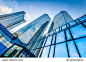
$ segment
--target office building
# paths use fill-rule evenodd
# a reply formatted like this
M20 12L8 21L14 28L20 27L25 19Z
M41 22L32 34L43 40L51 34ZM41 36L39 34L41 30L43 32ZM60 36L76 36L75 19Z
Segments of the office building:
M35 42L40 36L42 36L43 32L46 30L48 23L50 21L50 17L47 14L43 14L42 16L38 17L36 20L33 21L22 28L19 30L15 32L18 35L18 37L24 43L28 44L28 43L32 43ZM34 37L34 40L31 40L32 37ZM31 40L31 41L30 41Z
M73 21L73 19L66 11L62 11L56 15L55 16L49 29L49 32L59 27L72 21Z
M20 11L20 12L11 13L11 14L0 15L0 23L4 26L9 30L14 28L27 21L24 19L24 16L25 12L24 11Z
M42 37L39 41L36 41L36 42L31 45L34 46L31 51L33 54L41 58L54 58L52 57L57 58L69 58L67 57L73 58L77 57L77 58L81 57L85 58L86 56L86 52L85 54L86 50L86 46L85 48L86 42L86 15L82 16L79 18L72 21L68 23L63 25L64 26L61 26L58 28L54 30L53 30L49 33L47 33L44 37L43 35L43 39Z

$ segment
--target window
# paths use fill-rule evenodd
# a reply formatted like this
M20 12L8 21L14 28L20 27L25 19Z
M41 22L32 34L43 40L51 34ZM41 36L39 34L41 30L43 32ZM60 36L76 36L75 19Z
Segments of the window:
M59 32L59 28L55 30L57 31L55 32Z
M67 41L69 52L70 57L79 57L78 53L77 52L76 48L73 41L69 41L68 43Z
M74 21L73 21L69 23L70 25L71 26L77 23Z
M61 29L66 29L66 25L65 25L61 27L63 28Z
M66 35L68 41L69 39L70 41L71 37L68 29L64 31L66 31Z
M72 32L73 38L78 38L84 36L86 36L86 28L80 24L81 25L78 25L72 28L70 28L71 32Z
M57 43L65 41L65 38L64 31L63 31L59 33L57 33L56 42Z
M55 35L53 35L52 45L53 44L55 43Z
M78 19L81 21L84 21L86 18L86 16L84 16Z
M86 26L86 22L82 23Z
M48 37L48 38L46 42L45 46L51 45L52 36Z
M78 23L80 21L76 20L74 20Z
M67 43L60 43L62 44L57 44L55 50L55 57L68 57L67 53L66 44Z
M46 47L43 49L43 51L41 57L43 58L47 58L48 56L50 46Z
M50 51L49 57L52 58L53 57L54 49L54 45L52 45Z
M79 50L81 57L86 57L86 38L81 38L83 39L79 39L75 40L77 46Z

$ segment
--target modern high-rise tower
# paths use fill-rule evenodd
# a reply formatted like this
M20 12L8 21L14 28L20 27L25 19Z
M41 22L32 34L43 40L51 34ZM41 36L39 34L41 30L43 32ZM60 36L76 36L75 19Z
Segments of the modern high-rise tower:
M35 20L25 26L19 30L14 33L18 35L18 37L23 42L27 44L27 43L32 43L35 42L39 37L42 36L43 32L46 30L46 27L47 27L48 23L50 21L50 17L48 16L48 14L44 14ZM31 39L33 37L33 39ZM31 40L31 41L30 40ZM30 42L29 41L30 41Z
M14 28L14 27L18 26L23 23L27 21L24 19L24 16L25 12L23 11L19 12L9 14L1 15L0 16L0 23L9 30Z
M55 16L50 27L49 32L59 27L72 21L73 21L73 19L66 11L62 11L56 15Z

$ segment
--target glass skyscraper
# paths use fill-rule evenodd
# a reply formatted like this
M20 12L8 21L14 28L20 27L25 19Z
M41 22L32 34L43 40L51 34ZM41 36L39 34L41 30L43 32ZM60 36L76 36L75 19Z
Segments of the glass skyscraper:
M73 21L73 19L66 11L62 11L56 15L55 16L50 27L49 32L59 27L72 21Z
M50 22L50 16L49 18L48 14L43 14L43 15L39 17L35 20L25 26L19 30L15 32L18 36L18 37L22 42L27 44L35 42L41 35L42 37L43 32L46 30L49 20ZM31 39L33 36L34 40ZM30 40L31 40L31 41L30 42Z
M59 27L49 31L46 35L43 35L47 28L47 26L50 20L50 17L46 14L45 14L41 16L40 17L33 21L29 24L22 28L16 32L15 33L19 36L17 37L16 37L9 32L1 23L0 26L0 57L31 57L48 58L69 58L67 57L72 58L80 58L78 57L85 58L86 56L86 46L85 48L86 42L86 15L84 15L74 20L70 19L68 19L69 21L65 23L61 23L61 27L59 24ZM50 25L53 26L54 26L54 22ZM54 27L50 27L51 29ZM70 21L71 20L73 21Z
M85 15L83 16L82 16L79 18L72 21L68 23L63 25L63 26L58 27L57 29L53 30L49 33L48 33L39 40L32 44L31 44L33 47L31 51L32 53L38 57L43 58L66 58L68 57L73 58L78 57L76 58L83 57L85 58L86 56L86 52L85 54L86 50L86 46L85 48L86 42L86 15Z
M24 16L25 12L24 11L20 11L20 12L11 13L11 14L0 15L0 23L8 29L8 30L13 29L13 28L18 26L23 23L27 21L24 19Z

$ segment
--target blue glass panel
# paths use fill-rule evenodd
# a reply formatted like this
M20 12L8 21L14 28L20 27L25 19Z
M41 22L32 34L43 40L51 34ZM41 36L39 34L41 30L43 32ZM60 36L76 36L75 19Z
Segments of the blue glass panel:
M46 47L43 49L43 51L41 57L44 58L48 57L49 50L50 46Z
M86 18L86 16L84 16L78 19L81 21L84 21Z
M50 34L51 36L53 33L53 31L51 31Z
M74 20L78 23L80 21L76 20Z
M54 45L52 45L50 51L49 57L52 58L53 58L54 49Z
M86 28L84 27L80 24L81 25L78 25L72 28L70 28L71 32L72 32L73 38L78 38L84 36L86 36Z
M63 28L61 29L66 29L66 25L65 25L61 27Z
M70 25L71 26L77 23L74 21L73 21L69 23Z
M53 35L52 45L53 44L55 43L55 35Z
M86 22L82 23L86 26Z
M70 34L68 29L64 31L66 31L67 40L70 40L71 38Z
M69 24L67 24L67 27L69 27Z
M70 57L79 57L78 53L75 46L73 41L69 41L68 43L67 41L69 52Z
M59 28L55 30L57 31L55 32L59 32Z
M60 43L62 44L57 44L55 50L55 57L68 57L67 52L66 43Z
M46 46L51 44L52 36L48 37L48 38L45 45Z
M59 33L57 33L56 43L62 42L66 40L65 39L64 31L63 31Z
M82 39L75 40L77 46L81 55L81 57L86 57L86 38L82 38Z

